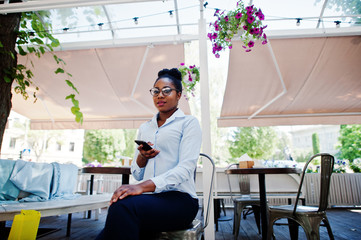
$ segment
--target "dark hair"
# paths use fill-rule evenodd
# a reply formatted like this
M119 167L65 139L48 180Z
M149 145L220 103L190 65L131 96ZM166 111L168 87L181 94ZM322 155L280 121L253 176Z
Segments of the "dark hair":
M159 79L163 78L167 78L171 80L175 87L178 92L182 92L182 75L180 71L176 68L171 68L173 69L164 69L158 72L158 77L155 82L154 85Z

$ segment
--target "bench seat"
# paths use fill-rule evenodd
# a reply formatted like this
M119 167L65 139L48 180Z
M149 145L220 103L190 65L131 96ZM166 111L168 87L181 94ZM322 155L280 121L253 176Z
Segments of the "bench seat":
M112 194L100 194L98 195L82 195L76 199L68 200L52 200L41 202L24 202L4 204L0 204L0 222L8 221L13 220L15 215L20 214L21 210L35 210L41 212L41 217L54 216L59 215L68 214L67 236L70 236L71 218L72 213L102 208L109 206L109 202Z

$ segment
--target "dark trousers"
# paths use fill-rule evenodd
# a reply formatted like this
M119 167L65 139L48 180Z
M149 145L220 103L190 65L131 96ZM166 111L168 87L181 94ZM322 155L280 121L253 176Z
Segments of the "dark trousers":
M176 191L172 191L154 194L145 194L134 196L129 196L112 204L109 208L105 226L101 233L97 236L96 240L104 240L119 239L126 240L149 239L158 233L158 232L167 231L179 230L188 228L198 211L198 200L191 197L189 194Z

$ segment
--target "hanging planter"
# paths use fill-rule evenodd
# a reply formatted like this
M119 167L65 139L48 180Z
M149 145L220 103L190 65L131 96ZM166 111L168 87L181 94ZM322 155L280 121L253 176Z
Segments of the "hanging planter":
M198 83L200 79L200 75L199 68L194 65L192 65L188 67L183 63L182 62L178 68L182 75L182 81L183 89L185 90L186 94L184 94L185 97L188 101L189 97L187 94L187 93L194 97L194 92L196 84Z
M222 11L217 9L214 15L218 18L214 23L210 23L210 25L212 32L208 33L208 37L212 43L212 51L214 55L218 58L220 57L219 52L227 48L232 49L232 39L240 39L246 52L250 52L254 45L256 40L261 40L263 45L267 43L267 37L263 30L268 26L263 26L264 15L260 9L258 9L253 5L245 7L243 2L240 0L237 4L237 8L233 10L228 12Z

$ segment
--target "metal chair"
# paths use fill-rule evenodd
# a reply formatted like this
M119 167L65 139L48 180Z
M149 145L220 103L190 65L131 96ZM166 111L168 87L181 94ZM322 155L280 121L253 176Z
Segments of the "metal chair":
M214 162L211 157L205 154L201 153L199 157L204 157L201 159L208 159L209 161L212 165L212 174L210 180L211 181L208 198L208 203L205 216L205 220L204 225L202 220L198 219L194 219L191 225L188 229L175 231L163 232L160 233L160 237L157 239L186 240L198 240L202 239L204 231L208 224L211 199L213 185L213 181L215 173L215 166Z
M250 184L248 175L238 175L239 179L239 184L240 188L241 196L236 198L233 195L230 178L226 171L229 186L231 198L234 204L234 208L233 229L233 233L236 239L238 238L242 212L247 206L251 206L254 214L259 233L260 233L260 198L251 198L250 193ZM238 164L232 164L227 167L227 170L233 167L238 166ZM247 213L243 213L244 217L242 218L246 219L248 212Z
M326 214L331 176L334 164L334 158L332 155L325 153L321 153L313 156L308 160L304 167L299 187L295 205L278 206L269 208L269 223L267 239L274 237L273 230L273 224L278 220L282 218L287 218L291 239L298 239L298 227L302 225L308 240L313 239L320 239L319 232L319 228L322 221L327 228L330 239L334 239L334 237L328 220ZM321 172L320 176L321 178L320 185L321 183L319 205L318 207L306 206L299 206L298 204L303 182L308 165L313 159L320 156L321 158Z

